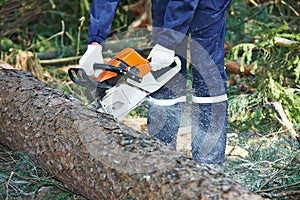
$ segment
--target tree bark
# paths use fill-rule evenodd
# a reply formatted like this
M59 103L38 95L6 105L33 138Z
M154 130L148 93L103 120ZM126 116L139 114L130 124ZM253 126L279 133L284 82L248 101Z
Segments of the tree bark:
M224 175L206 167L198 165L189 157L174 151L164 144L148 135L137 132L121 123L114 120L111 116L89 110L84 104L59 90L55 89L40 81L27 72L9 69L0 69L0 142L15 151L25 151L38 164L63 183L65 187L89 199L248 199L260 199L260 197L254 194L235 182L230 180Z

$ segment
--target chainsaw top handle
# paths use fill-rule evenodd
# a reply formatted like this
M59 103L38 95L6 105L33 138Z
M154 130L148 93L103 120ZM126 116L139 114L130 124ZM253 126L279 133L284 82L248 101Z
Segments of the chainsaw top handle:
M177 55L174 59L174 61L168 66L167 67L173 68L177 66L179 62L180 66L181 65L181 61L179 60L178 62L178 58ZM152 59L150 58L146 59L151 63Z
M96 70L98 69L105 70L117 73L119 75L125 75L125 76L138 82L140 82L142 81L142 77L139 76L138 73L133 70L127 70L126 67L117 67L105 64L100 64L96 63L93 65L93 69ZM132 69L134 69L134 67L129 68Z
M96 63L93 65L93 69L95 70L99 69L104 70L106 70L117 73L119 75L123 75L127 73L127 70L123 68L119 68L117 67L105 64L102 64Z

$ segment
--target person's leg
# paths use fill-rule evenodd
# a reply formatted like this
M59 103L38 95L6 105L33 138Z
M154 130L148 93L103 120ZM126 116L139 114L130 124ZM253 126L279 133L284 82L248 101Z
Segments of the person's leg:
M186 60L181 57L182 69L179 73L157 92L151 94L151 99L148 104L148 113L147 120L148 130L149 134L157 138L166 143L172 145L176 150L176 143L178 131L180 124L182 113L184 110L186 98ZM164 69L153 73L156 77L159 74L164 73L163 71L168 69Z
M166 143L171 145L176 149L176 142L178 130L180 125L181 115L182 111L184 110L186 90L186 40L183 41L181 46L175 49L176 55L180 57L182 66L180 73L178 74L157 92L151 94L151 101L149 101L148 106L147 125L149 134L157 138ZM152 0L152 37L154 44L159 36L157 33L161 30L164 25L164 20L165 10L168 4L169 0ZM158 71L153 72L153 74L156 78L164 73L169 69L165 68Z
M227 106L226 83L226 75L224 67L224 43L226 20L225 10L229 3L227 0L214 0L210 1L202 0L199 4L196 12L194 16L191 28L191 55L193 67L192 102L192 158L200 163L213 164L225 162L226 133L227 125Z

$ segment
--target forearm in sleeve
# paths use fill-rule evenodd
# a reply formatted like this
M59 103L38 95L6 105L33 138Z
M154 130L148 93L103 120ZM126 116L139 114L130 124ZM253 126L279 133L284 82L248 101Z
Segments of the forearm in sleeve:
M90 12L90 26L88 32L88 45L92 42L97 42L102 45L107 38L108 34L110 31L115 14L118 5L120 1L121 0L93 0Z
M167 48L168 48L172 49L180 44L186 36L189 30L193 17L193 15L199 3L199 0L184 0L180 1L176 0L170 0L166 8L165 12L164 21L164 26L162 30L161 28L159 32L160 37L157 39L157 43L158 43ZM158 4L157 6L159 6L159 1Z

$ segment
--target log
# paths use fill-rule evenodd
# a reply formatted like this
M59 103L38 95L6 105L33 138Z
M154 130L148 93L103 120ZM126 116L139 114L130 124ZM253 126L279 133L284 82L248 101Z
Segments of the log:
M231 180L221 173L215 171L206 166L200 165L182 153L176 152L161 142L145 134L137 132L121 123L114 120L111 116L101 113L96 113L78 100L58 89L53 88L37 79L27 72L13 69L0 69L0 142L14 151L26 151L33 161L50 173L55 178L63 183L65 187L89 199L246 199L261 199L259 195L254 194L239 184Z
M71 56L73 57L62 58L47 60L42 60L40 61L41 65L45 66L52 65L52 66L55 65L61 65L71 63L78 62L81 57L82 56Z
M243 68L242 66L241 68L241 64L239 60L230 60L226 62L225 67L227 72L232 73L238 74L253 75L252 68L253 70L253 65L244 64Z

